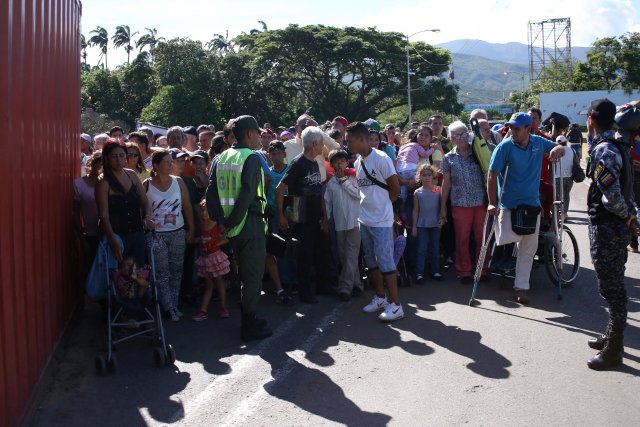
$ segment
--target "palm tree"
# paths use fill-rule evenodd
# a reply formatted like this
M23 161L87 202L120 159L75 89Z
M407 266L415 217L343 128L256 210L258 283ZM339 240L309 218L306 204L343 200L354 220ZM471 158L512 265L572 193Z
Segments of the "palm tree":
M167 40L163 37L157 37L157 31L154 27L153 29L145 28L148 33L141 36L136 43L136 47L138 47L141 51L145 46L149 46L149 50L152 57L153 55L153 51L159 42Z
M250 31L250 35L256 35L262 32L266 32L268 30L267 25L264 21L257 21L260 25L261 23L262 30L253 29Z
M116 27L116 31L112 39L115 49L123 46L127 53L127 64L131 63L130 62L130 52L134 49L131 45L132 37L139 32L131 33L129 25L119 25Z
M230 40L228 35L228 31L226 31L226 36L219 34L214 34L213 39L206 43L205 46L208 49L215 52L221 56L229 52L232 48L232 40Z
M82 34L81 33L80 40L81 57L83 60L83 64L85 68L86 66L86 62L87 54L86 50L88 46L84 35Z
M94 34L89 40L88 43L89 46L97 46L101 49L101 54L98 60L98 64L100 64L101 59L104 55L105 64L105 68L108 68L107 57L108 41L109 43L108 33L106 29L99 26L94 30L89 33Z

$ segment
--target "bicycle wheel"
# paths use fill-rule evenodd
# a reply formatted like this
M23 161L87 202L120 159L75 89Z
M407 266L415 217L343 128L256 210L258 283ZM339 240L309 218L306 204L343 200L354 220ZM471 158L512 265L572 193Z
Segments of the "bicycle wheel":
M554 282L561 281L563 286L567 286L571 285L578 275L580 264L580 259L577 241L571 230L567 227L563 225L562 240L562 246L559 260L555 242L550 242L546 247L545 267L550 277Z

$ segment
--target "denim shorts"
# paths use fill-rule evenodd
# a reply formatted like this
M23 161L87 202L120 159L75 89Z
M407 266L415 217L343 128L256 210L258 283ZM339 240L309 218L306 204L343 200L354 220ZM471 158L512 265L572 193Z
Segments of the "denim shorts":
M360 223L361 240L363 245L365 265L369 269L373 269L377 268L383 273L395 273L396 267L393 256L394 252L393 227L370 227Z

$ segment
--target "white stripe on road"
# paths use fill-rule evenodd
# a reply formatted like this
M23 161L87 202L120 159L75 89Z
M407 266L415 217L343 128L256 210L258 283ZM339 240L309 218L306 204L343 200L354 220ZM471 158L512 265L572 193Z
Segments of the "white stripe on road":
M325 316L320 324L315 329L315 330L298 349L286 353L289 357L282 367L276 372L275 376L271 375L263 384L269 381L273 380L275 386L287 377L296 366L301 363L302 356L301 353L307 354L316 345L330 325L342 314L344 305L341 304L333 309L330 313ZM222 421L221 426L239 425L243 425L251 415L259 409L263 400L269 396L263 385L251 396L242 400L226 418Z
M264 384L273 380L277 382L286 377L298 363L299 357L299 351L308 352L315 346L329 326L341 315L348 304L339 304L322 319L315 329L296 350L287 354L291 356L273 376L270 363L262 359L259 355L276 340L292 332L300 318L305 316L306 312L312 309L312 306L304 306L293 316L278 327L275 331L273 336L260 342L247 354L243 356L229 368L228 373L216 376L212 382L200 393L186 402L174 395L174 399L183 403L182 409L174 413L168 421L160 422L151 416L147 408L139 408L139 413L148 426L173 424L182 425L189 425L192 418L207 413L213 403L226 401L231 391L238 390L237 383L246 383L249 379L257 385L258 389L254 394L243 399L231 410L229 414L219 425L240 424L256 411L260 403L268 394L264 388ZM265 372L263 377L252 377L247 374L253 372Z

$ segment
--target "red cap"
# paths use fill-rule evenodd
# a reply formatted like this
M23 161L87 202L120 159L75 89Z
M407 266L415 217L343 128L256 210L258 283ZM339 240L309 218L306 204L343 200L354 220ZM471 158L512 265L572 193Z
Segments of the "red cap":
M347 126L349 124L348 120L344 117L342 116L338 116L334 118L333 121L337 121L341 123L343 126Z

